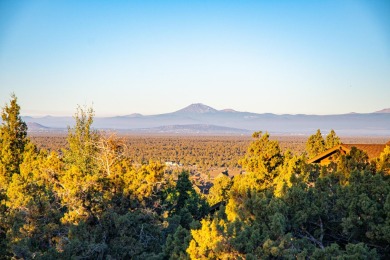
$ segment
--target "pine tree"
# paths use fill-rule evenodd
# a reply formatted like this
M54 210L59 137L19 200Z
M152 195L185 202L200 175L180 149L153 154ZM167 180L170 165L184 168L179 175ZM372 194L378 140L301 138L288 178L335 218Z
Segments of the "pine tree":
M322 136L320 129L318 129L316 133L316 134L310 136L306 144L306 152L307 152L309 157L313 157L326 150L325 142L324 138Z
M327 134L326 141L326 149L329 149L334 147L335 146L340 144L341 142L340 143L340 138L336 135L335 131L332 129L328 135Z
M17 177L20 173L20 166L23 160L25 148L29 142L27 136L27 126L20 116L20 107L17 102L17 98L15 94L12 93L10 103L5 105L1 112L2 122L0 129L0 257L5 255L9 249L7 243L6 234L10 227L9 223L13 223L9 215L8 200L8 196L7 192L13 177Z
M27 126L20 116L20 107L17 102L17 97L12 93L10 104L5 106L2 111L1 118L2 116L2 124L0 128L0 190L5 190L7 187L11 179L13 174L19 174L20 170L20 165L23 160L23 154L25 147L28 142L27 133Z
M271 173L279 166L283 163L283 155L279 146L278 141L273 140L269 140L270 135L267 133L263 134L260 130L259 132L255 132L252 136L255 140L251 143L244 158L239 161L243 168L248 172L254 172L258 173L261 172L265 172L267 176L271 178L273 177Z
M390 146L388 145L387 145L376 161L377 169L379 171L385 172L388 174L390 174Z

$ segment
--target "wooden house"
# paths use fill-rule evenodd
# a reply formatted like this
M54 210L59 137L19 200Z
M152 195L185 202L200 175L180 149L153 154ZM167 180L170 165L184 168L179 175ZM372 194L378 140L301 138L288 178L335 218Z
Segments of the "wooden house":
M308 163L318 163L322 165L327 165L331 162L336 160L339 154L347 154L351 151L352 147L354 147L367 153L369 159L371 160L379 157L380 155L383 151L386 146L390 146L390 141L385 144L341 144L327 150L314 157L309 160L308 159Z

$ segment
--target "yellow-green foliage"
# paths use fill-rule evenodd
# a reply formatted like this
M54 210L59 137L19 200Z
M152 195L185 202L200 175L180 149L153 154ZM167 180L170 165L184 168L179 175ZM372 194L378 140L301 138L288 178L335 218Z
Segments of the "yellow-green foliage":
M228 250L228 246L225 241L223 233L224 225L223 221L219 222L217 219L209 220L205 219L201 221L201 228L198 230L191 230L192 239L187 250L187 252L191 259L228 259L231 254L227 252Z
M332 148L337 145L341 144L340 138L336 135L335 131L332 129L328 135L326 137L325 145L326 149L328 149Z
M377 160L377 170L380 171L387 172L385 173L390 174L390 146L387 145L384 150L380 155L378 159Z
M285 159L281 151L278 142L274 140L270 140L268 133L262 134L262 132L256 132L252 135L255 139L249 146L247 153L240 163L246 171L246 173L235 177L230 192L230 197L227 204L226 209L227 216L229 220L235 220L237 213L242 208L251 191L262 191L268 189L274 189L276 194L281 194L284 186L289 186L291 177L294 172L294 168L298 160L297 158L292 156L288 151Z
M227 201L229 194L233 181L227 176L224 175L214 180L213 186L210 188L209 193L207 197L209 204L212 205L216 204L222 201Z
M269 140L269 133L262 134L262 132L255 132L253 135L254 140L249 146L246 154L244 158L239 161L243 168L248 172L255 172L271 174L283 161L283 157L278 142L274 140ZM271 175L264 177L269 177L269 182L273 176Z
M2 110L1 116L2 118L2 124L0 128L0 191L5 190L13 175L19 173L19 166L23 160L23 155L24 149L29 140L27 137L27 126L25 122L23 122L20 116L20 107L17 103L17 99L14 93L11 97L10 104L5 106Z
M309 157L311 158L315 156L324 151L325 151L326 148L325 141L322 136L320 129L318 129L316 133L316 134L310 136L307 141L306 144L306 152L307 152Z
M123 178L125 187L124 191L126 195L130 196L139 201L143 202L145 198L150 197L162 187L164 183L164 167L161 163L155 162L151 162L147 165L143 165L139 167L132 167L125 173Z
M319 154L327 149L329 149L337 145L341 144L340 138L336 135L335 131L332 129L326 137L325 141L321 133L320 129L318 129L317 132L309 137L306 143L306 151L309 157L311 158Z
M126 157L126 148L121 139L112 134L100 133L92 128L93 111L79 108L75 117L76 125L68 131L68 148L59 153L40 150L28 140L25 124L19 116L19 107L13 95L10 105L3 110L3 123L0 129L0 259L332 259L389 259L390 252L390 181L386 172L389 168L390 148L386 148L374 165L368 162L367 154L357 149L352 149L350 154L341 156L339 163L320 168L316 165L307 165L305 156L297 156L288 151L282 154L277 141L270 140L268 133L256 132L245 156L240 162L245 172L231 179L225 176L217 179L208 196L209 203L221 206L211 215L209 204L195 190L188 171L182 171L177 176L166 172L162 163L150 161L146 164L132 164L132 158ZM326 142L333 145L339 141L332 131Z
M275 176L273 183L274 183L275 191L275 195L279 197L283 194L285 188L287 187L291 187L292 185L292 178L300 176L302 176L302 172L300 168L301 165L305 158L301 156L294 155L289 151L287 151L284 155L284 161L283 165L280 166L279 170L279 174Z

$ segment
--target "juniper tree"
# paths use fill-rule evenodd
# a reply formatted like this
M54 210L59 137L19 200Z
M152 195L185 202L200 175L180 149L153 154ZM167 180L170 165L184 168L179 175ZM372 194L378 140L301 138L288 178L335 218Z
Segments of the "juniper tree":
M340 138L336 135L335 131L332 129L328 135L326 137L326 145L325 143L326 149L329 149L335 146L340 144L341 142L340 143Z
M25 147L28 142L27 133L27 124L21 119L20 112L20 107L17 102L17 98L15 94L12 93L10 103L3 108L1 116L2 118L2 124L0 128L0 189L6 189L13 174L18 174L20 170L20 165L23 159L23 154Z
M323 139L320 129L318 129L316 133L316 134L310 136L307 141L306 144L306 152L307 152L309 157L313 157L324 151L326 149L324 137Z

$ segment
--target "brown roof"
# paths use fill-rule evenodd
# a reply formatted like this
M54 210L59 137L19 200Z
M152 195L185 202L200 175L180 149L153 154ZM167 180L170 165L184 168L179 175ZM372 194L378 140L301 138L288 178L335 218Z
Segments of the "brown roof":
M383 151L386 146L386 144L342 144L343 146L348 148L349 150L353 147L355 147L366 152L370 160L371 159L378 158Z
M388 146L390 142L390 140L388 143L384 144L341 144L327 150L312 158L308 160L308 163L316 163L338 151L341 150L347 153L349 153L353 146L354 147L355 147L366 152L370 160L379 157L380 155L383 151L387 144Z
M329 156L337 151L338 151L343 148L342 147L341 145L336 145L336 146L325 151L312 158L308 160L308 163L316 163Z

